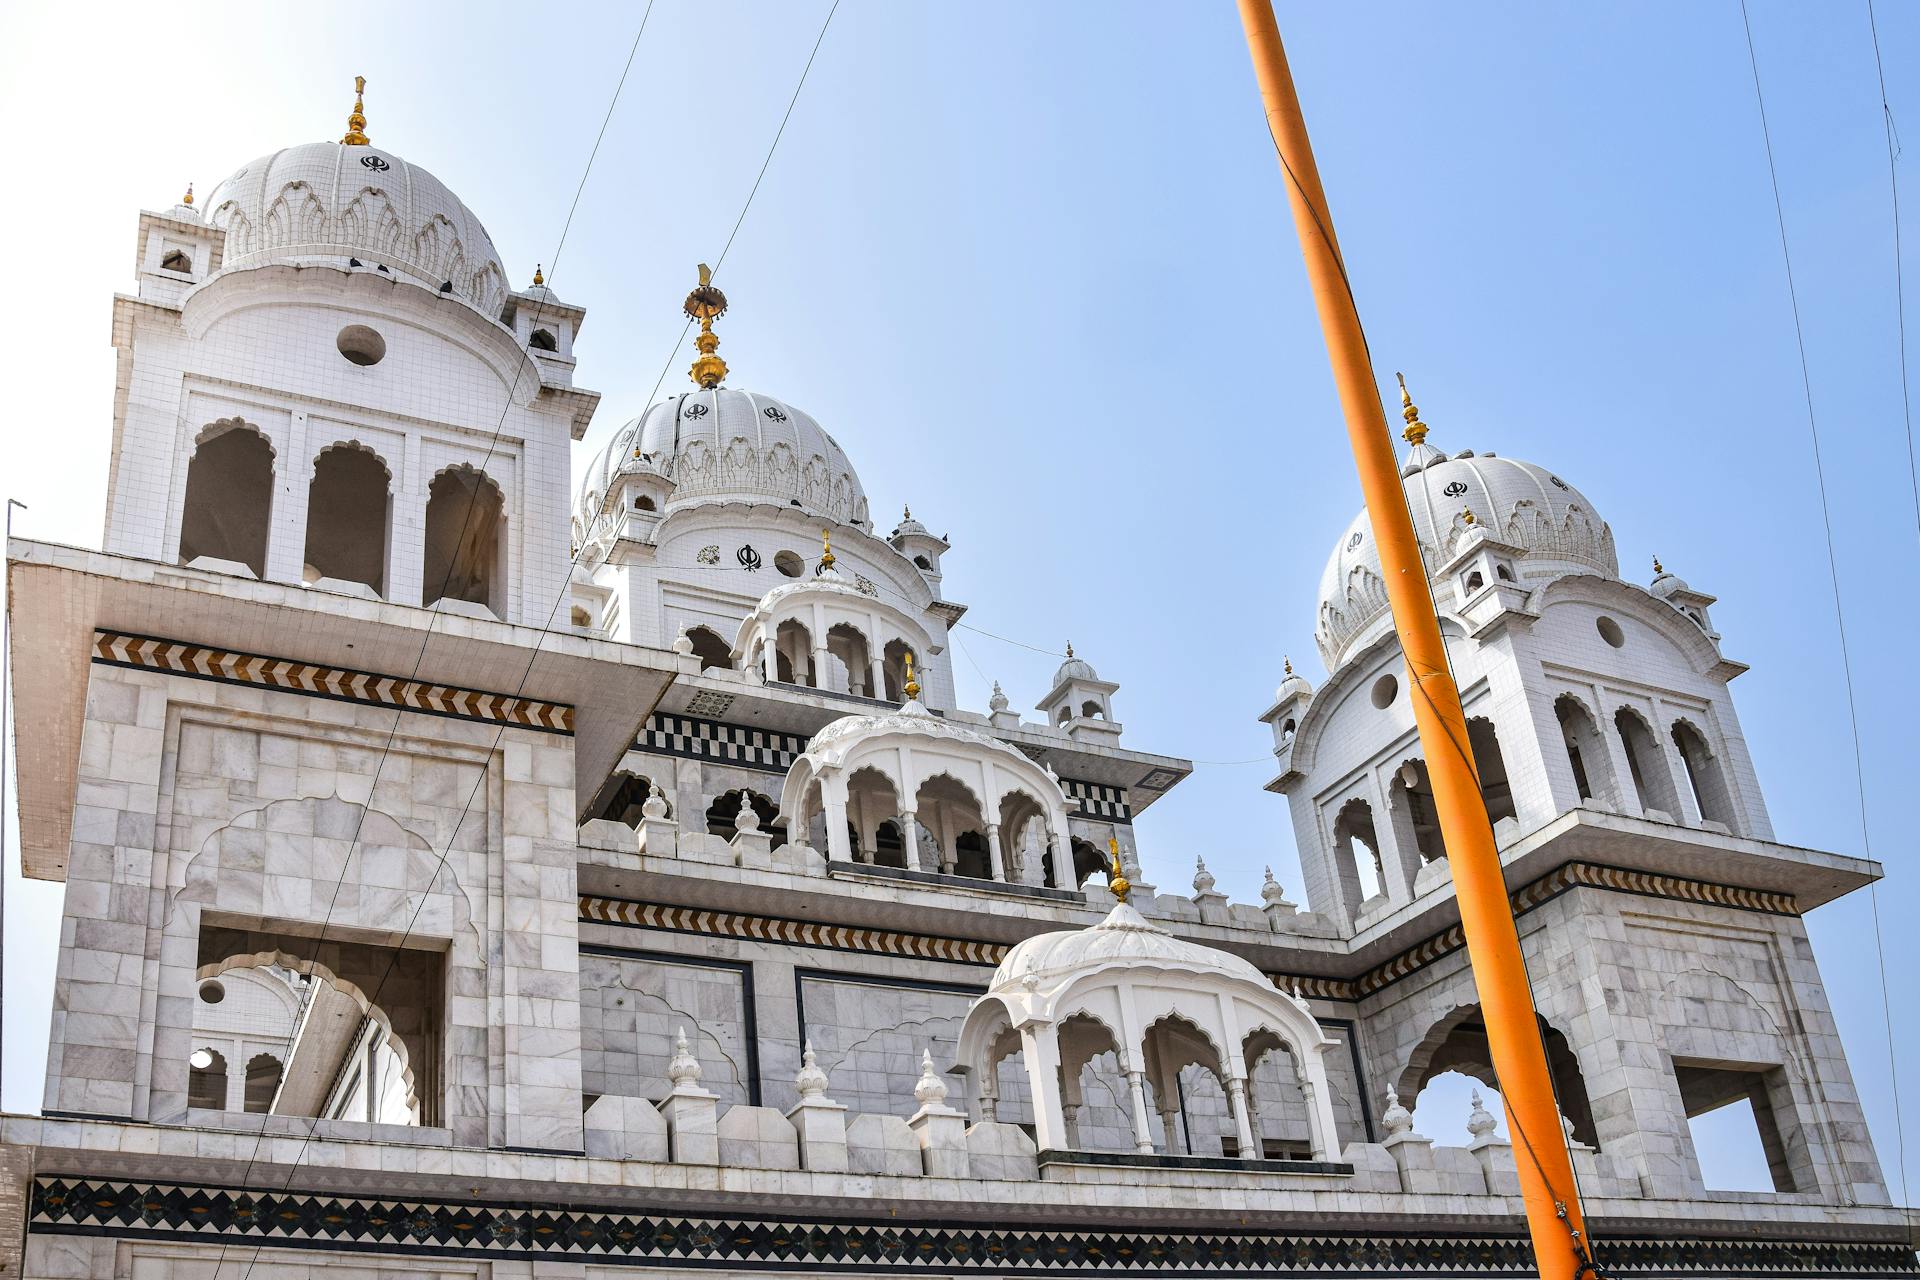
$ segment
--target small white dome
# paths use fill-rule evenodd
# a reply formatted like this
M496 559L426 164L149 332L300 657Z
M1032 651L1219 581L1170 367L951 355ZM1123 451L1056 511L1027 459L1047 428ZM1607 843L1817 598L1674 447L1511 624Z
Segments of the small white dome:
M665 476L676 484L667 508L693 501L733 500L795 506L829 520L865 525L868 500L847 455L813 417L785 402L754 392L723 387L690 391L656 404L617 430L608 445L590 461L575 505L578 527L590 527L622 471L642 468Z
M1113 965L1141 965L1214 973L1270 988L1271 984L1257 968L1241 957L1176 937L1148 920L1127 902L1118 903L1103 921L1090 928L1046 933L1017 943L997 967L989 986L989 992L1023 989L1031 983L1038 989L1053 989L1076 975Z
M382 148L314 141L281 150L247 163L219 185L205 202L209 222L227 232L222 271L239 270L272 264L326 262L345 266L350 258L436 291L446 291L497 321L508 294L507 274L490 239L477 217L435 176Z
M1085 660L1074 655L1069 644L1066 659L1056 671L1053 682L1056 687L1061 684L1073 680L1099 682L1099 677L1095 669Z
M1476 526L1494 539L1523 549L1516 571L1523 585L1531 587L1564 574L1597 572L1617 579L1619 572L1611 530L1589 501L1561 477L1534 463L1466 451L1450 458L1424 445L1416 446L1403 469L1403 487L1429 575L1456 552L1468 529ZM1328 671L1336 670L1350 653L1391 624L1378 550L1367 513L1363 509L1335 545L1322 576L1315 630L1316 642ZM1464 511L1473 512L1475 526L1465 524ZM1444 608L1448 596L1436 593Z

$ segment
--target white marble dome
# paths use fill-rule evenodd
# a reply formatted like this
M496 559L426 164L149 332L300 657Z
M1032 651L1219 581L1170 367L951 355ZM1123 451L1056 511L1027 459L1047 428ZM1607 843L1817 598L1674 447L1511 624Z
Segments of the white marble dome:
M1130 903L1118 903L1101 923L1089 928L1046 933L1017 943L998 966L989 985L990 992L1026 989L1045 990L1055 989L1083 974L1116 965L1179 969L1215 974L1253 983L1258 989L1271 990L1271 984L1253 964L1238 956L1177 937L1144 918Z
M209 222L227 231L222 271L276 264L328 263L345 266L350 258L436 291L449 292L497 321L509 293L508 276L481 221L434 175L381 148L312 141L252 160L223 181L204 203Z
M578 496L575 515L578 527L591 528L610 490L624 470L644 470L665 476L675 484L666 509L695 502L736 501L798 507L813 515L865 527L868 522L867 497L847 455L813 417L787 403L759 393L724 387L690 391L656 404L617 430L609 443L589 463Z
M1477 524L1499 541L1522 548L1516 570L1522 586L1532 587L1568 573L1598 573L1617 578L1619 573L1612 531L1590 502L1559 475L1530 462L1467 451L1449 456L1423 444L1412 449L1402 470L1404 490L1429 575L1451 557L1468 527L1462 514L1470 509ZM1321 580L1315 630L1316 644L1330 672L1362 644L1380 633L1389 615L1378 550L1366 510L1361 511L1334 546ZM1444 611L1449 595L1435 593Z

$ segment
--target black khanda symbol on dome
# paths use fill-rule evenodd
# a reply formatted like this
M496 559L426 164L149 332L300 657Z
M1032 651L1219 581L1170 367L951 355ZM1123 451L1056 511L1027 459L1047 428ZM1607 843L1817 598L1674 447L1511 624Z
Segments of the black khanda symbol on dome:
M750 545L742 545L737 554L737 560L748 571L757 571L762 565L762 556Z

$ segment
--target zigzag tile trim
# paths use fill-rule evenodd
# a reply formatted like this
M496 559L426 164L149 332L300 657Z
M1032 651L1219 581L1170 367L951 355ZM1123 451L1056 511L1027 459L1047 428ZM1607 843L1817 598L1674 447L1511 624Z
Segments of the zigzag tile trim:
M421 713L487 723L502 723L547 733L572 734L574 708L565 704L441 685L163 639L102 630L95 633L93 661L105 665L162 671L191 678L269 688L305 695L394 707Z
M584 920L708 936L743 938L837 950L863 952L987 966L997 965L1009 949L1003 945L886 930L851 927L823 923L583 896L580 900L580 916Z
M1740 910L1779 915L1797 915L1796 903L1790 894L1750 889L1586 862L1573 862L1525 885L1510 896L1517 917L1574 888L1591 887L1643 896L1721 906ZM1465 946L1462 928L1456 924L1375 967L1350 984L1353 999L1370 995Z
M1257 1231L1156 1231L897 1221L836 1221L658 1215L553 1203L456 1203L102 1180L37 1177L28 1208L28 1232L329 1250L383 1255L576 1259L604 1264L779 1273L845 1271L898 1275L985 1274L1349 1276L1414 1275L1535 1275L1529 1244L1519 1236L1452 1231L1282 1234ZM1596 1232L1597 1259L1611 1276L1792 1276L1909 1277L1920 1273L1913 1250L1897 1244L1869 1242L1780 1242L1746 1239L1610 1239Z
M1086 819L1131 824L1132 816L1127 789L1073 779L1061 778L1060 784L1064 793L1077 807L1075 815Z
M997 966L1010 948L1000 944L823 923L583 896L579 908L582 920L699 935L744 938L829 949ZM1779 915L1796 914L1792 896L1575 861L1524 886L1510 898L1519 916L1576 887L1588 887ZM1312 998L1355 1002L1464 947L1462 930L1456 924L1353 979L1298 975L1270 975L1277 986Z

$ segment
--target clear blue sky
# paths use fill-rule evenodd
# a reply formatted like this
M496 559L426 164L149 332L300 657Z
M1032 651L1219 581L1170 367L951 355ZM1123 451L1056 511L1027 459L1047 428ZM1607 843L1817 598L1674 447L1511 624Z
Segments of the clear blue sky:
M853 455L883 525L902 501L954 543L945 584L979 626L1054 649L1069 641L1114 681L1129 744L1210 761L1265 760L1270 740L1258 723L1287 653L1317 681L1310 629L1317 576L1359 495L1237 20L1229 3L948 6L845 0L721 279L734 305L720 326L735 385L776 392L815 413ZM1404 368L1440 447L1489 449L1546 462L1576 482L1612 523L1629 576L1646 581L1651 555L1710 593L1728 654L1752 665L1735 694L1780 837L1824 849L1862 850L1848 723L1804 401L1738 4L1282 6L1281 20L1381 375ZM36 538L97 542L110 420L109 292L130 288L135 216L285 143L339 135L354 73L366 74L373 139L436 172L483 218L520 284L541 261L560 295L589 307L578 376L606 394L588 448L643 406L673 346L694 263L718 255L828 5L658 2L563 252L554 245L639 17L639 5L386 7L376 17L214 3L180 14L16 5L0 14L0 108L19 133L0 228L14 270L16 337L0 354L15 403L0 443L0 485L33 505L16 528ZM1920 559L1901 413L1887 166L1865 5L1754 2L1753 18L1795 257L1857 683L1874 852L1891 870L1879 900L1897 992L1916 965L1909 740L1920 713L1910 658ZM1253 898L1263 862L1298 888L1283 801L1258 789L1271 770L1262 763L1202 768L1140 823L1150 878L1182 888L1199 853L1236 897ZM1897 1158L1869 901L1863 893L1811 917L1818 953L1890 1178ZM36 1105L49 961L43 896L11 894L5 1103ZM1030 706L1057 660L967 632L951 656L966 704L985 706L985 674ZM1920 8L1886 3L1879 13L1892 105L1920 138ZM1911 1092L1920 1040L1908 1008L1895 1007L1901 1076Z

